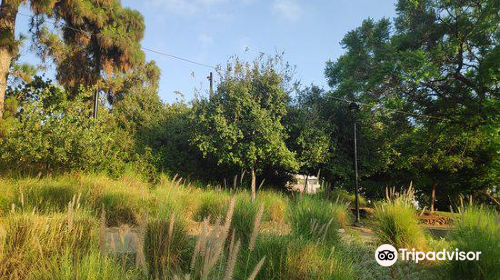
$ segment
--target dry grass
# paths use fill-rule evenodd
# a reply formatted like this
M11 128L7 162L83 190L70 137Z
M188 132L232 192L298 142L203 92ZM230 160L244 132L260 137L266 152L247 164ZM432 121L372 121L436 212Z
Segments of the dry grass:
M290 204L286 196L272 192L259 192L257 203L252 203L247 192L232 193L220 190L202 189L183 183L182 178L169 179L163 178L159 185L150 185L130 176L115 180L96 175L69 175L55 178L29 179L13 181L0 180L0 187L6 190L0 196L4 211L0 213L0 278L15 279L66 279L78 277L82 279L173 279L280 279L283 271L268 267L276 264L276 258L266 255L271 252L262 250L262 233L266 225L276 228L288 228L288 219L298 216L308 230L312 229L318 237L313 246L316 253L311 253L317 260L316 265L324 271L317 275L309 265L301 261L300 256L304 249L296 250L290 246L297 236L293 234L282 237L287 239L285 251L271 247L286 256L292 248L295 255L284 258L281 264L300 274L305 272L308 277L326 274L328 264L337 257L328 255L330 245L323 244L333 229L344 223L341 211L333 211L336 206L329 203L328 221L324 223L320 211L323 204L315 208L312 215L301 216L301 212L296 212L298 204ZM126 236L134 237L136 254L123 253L117 247L126 242ZM195 237L188 235L190 225L200 226ZM109 235L110 225L119 233ZM310 205L316 205L318 200L311 198ZM200 224L195 223L193 219L202 219Z

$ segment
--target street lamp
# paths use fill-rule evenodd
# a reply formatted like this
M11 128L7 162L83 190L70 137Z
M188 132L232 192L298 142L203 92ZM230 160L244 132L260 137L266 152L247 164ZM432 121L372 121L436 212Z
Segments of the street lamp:
M349 110L350 110L353 117L353 121L354 149L354 158L355 180L355 206L356 216L354 225L359 227L360 225L361 227L360 220L359 199L359 183L358 176L357 155L357 138L356 131L357 133L356 121L357 113L359 110L359 106L356 102L351 102L349 105Z

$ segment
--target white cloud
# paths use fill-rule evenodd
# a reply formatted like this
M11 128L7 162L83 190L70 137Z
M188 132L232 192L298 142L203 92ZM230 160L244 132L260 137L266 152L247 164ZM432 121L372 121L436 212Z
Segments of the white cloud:
M295 1L297 0L275 0L272 9L277 13L286 19L292 21L297 21L302 16L303 10L301 6Z

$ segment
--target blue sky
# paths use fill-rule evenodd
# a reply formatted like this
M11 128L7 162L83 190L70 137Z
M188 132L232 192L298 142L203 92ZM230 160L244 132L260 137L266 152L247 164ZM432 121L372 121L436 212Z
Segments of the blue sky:
M295 77L304 85L314 84L327 87L323 72L327 59L334 60L344 52L339 43L345 33L359 26L363 19L370 18L395 17L395 0L205 0L122 0L123 5L138 10L144 15L146 23L146 32L142 46L210 65L224 64L231 55L237 55L246 60L253 60L260 52L271 54L284 51L286 60L297 67ZM202 94L208 91L207 76L211 69L146 52L147 59L156 61L162 72L159 94L164 101L172 102L179 98L174 92L180 90L188 101L193 98L195 89L199 90ZM18 20L18 32L26 33L27 18L20 16ZM33 57L25 48L23 61L33 61ZM28 14L27 8L20 11Z

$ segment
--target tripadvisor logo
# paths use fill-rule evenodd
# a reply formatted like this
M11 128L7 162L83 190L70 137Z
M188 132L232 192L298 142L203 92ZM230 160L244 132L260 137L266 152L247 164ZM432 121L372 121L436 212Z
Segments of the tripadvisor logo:
M421 251L417 251L414 249L410 250L406 249L397 249L391 245L387 244L383 244L377 248L375 254L375 258L378 264L385 267L392 266L398 259L399 254L402 261L415 261L415 263L425 260L435 261L436 260L440 261L444 260L475 261L479 260L481 252L469 252L459 251L459 249L451 250L451 251L444 249L441 251L436 252L432 251L425 252Z

